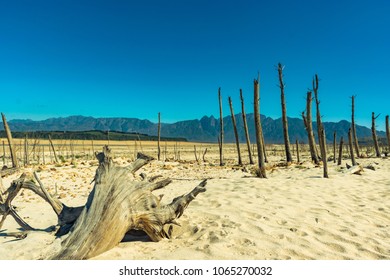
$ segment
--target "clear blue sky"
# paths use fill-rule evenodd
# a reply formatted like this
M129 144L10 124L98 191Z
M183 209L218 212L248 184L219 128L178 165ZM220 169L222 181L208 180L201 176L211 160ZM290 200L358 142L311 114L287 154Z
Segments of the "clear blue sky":
M276 67L278 61L285 65L287 112L290 117L299 117L305 106L305 96L314 74L318 73L321 80L319 91L323 121L350 120L350 95L356 95L356 116L358 124L370 125L371 112L382 113L377 122L380 129L384 129L384 116L390 113L389 99L390 55L390 2L386 0L356 1L331 0L215 1L210 0L118 1L86 1L78 0L22 1L0 1L0 86L1 98L0 109L10 119L28 118L36 120L73 115L101 117L137 117L156 121L159 110L165 122L200 118L204 115L218 115L217 89L221 86L224 99L224 116L229 113L227 98L232 96L236 114L240 112L239 89L243 88L247 112L253 112L253 79L261 72L261 113L274 118L281 117L280 96Z

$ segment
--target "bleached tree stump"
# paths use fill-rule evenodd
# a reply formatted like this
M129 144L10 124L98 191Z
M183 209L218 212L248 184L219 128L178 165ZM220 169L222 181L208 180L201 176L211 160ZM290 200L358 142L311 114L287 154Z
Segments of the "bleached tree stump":
M27 232L34 229L20 218L10 203L22 188L30 189L43 198L51 205L58 217L58 227L57 236L64 236L60 251L47 258L52 259L88 259L98 255L116 246L130 230L142 230L154 241L158 241L164 238L170 238L172 233L172 224L178 224L174 221L181 216L188 205L199 193L206 191L206 180L203 181L188 194L177 197L169 205L160 205L160 199L151 192L155 190L162 188L172 182L169 178L155 183L151 180L135 181L132 174L154 158L140 154L130 166L122 167L115 165L111 157L109 148L105 146L102 153L96 154L99 163L94 180L95 184L84 206L76 207L68 207L48 193L34 172L35 178L39 186L25 175L14 181L9 189L1 194L0 212L3 216L2 222L8 214L12 215L15 219Z

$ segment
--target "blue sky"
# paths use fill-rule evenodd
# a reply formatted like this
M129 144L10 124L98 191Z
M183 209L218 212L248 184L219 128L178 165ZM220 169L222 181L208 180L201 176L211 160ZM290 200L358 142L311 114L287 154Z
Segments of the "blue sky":
M247 112L253 112L253 79L260 73L261 93L261 113L274 118L282 116L276 66L279 61L285 66L284 72L286 87L287 112L290 117L299 117L305 106L305 95L316 72L320 78L319 94L321 101L321 111L324 121L350 120L350 96L356 95L356 118L358 124L370 125L371 111L383 114L377 121L378 128L384 129L384 116L390 114L388 81L390 76L390 2L385 0L357 1L328 0L220 1L203 0L127 1L56 1L0 1L0 91L2 99L0 109L10 119L30 118L35 120L73 115L101 117L134 117L156 121L158 111L165 122L200 118L205 115L218 116L218 86L222 89L225 116L229 113L227 98L231 95L236 113L240 112L239 89L243 89Z

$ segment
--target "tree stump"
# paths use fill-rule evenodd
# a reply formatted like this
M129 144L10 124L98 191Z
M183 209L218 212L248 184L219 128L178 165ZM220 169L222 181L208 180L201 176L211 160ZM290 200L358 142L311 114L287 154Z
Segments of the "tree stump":
M204 180L188 194L177 197L168 205L160 205L160 199L151 192L155 190L162 188L172 182L168 179L153 183L153 179L141 181L135 181L132 174L153 159L140 153L137 158L130 166L122 167L115 165L111 157L109 147L105 146L102 153L96 154L99 163L94 180L95 184L84 206L76 207L68 207L48 193L34 172L35 178L39 186L24 174L12 183L10 188L2 194L0 206L3 222L9 213L26 231L35 230L23 221L18 215L10 203L22 188L30 189L43 198L51 205L58 217L58 229L56 235L65 237L60 250L47 259L89 259L111 249L121 242L127 232L134 230L142 230L149 236L152 241L158 241L164 238L170 238L172 233L172 224L178 224L174 221L181 216L188 205L199 193L206 191L206 180ZM4 194L9 194L5 199Z

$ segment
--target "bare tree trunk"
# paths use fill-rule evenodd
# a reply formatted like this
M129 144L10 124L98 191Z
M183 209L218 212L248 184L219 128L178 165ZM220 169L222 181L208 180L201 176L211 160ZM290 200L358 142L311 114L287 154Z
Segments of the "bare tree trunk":
M325 131L322 123L321 122L320 135L322 144L320 147L321 151L321 155L323 159L323 177L325 178L329 178L328 171L327 160L326 143Z
M38 139L34 139L34 141L32 149L32 157L35 162L36 159L36 149L38 148L36 148L38 141Z
M161 126L160 111L158 114L158 160L160 161L161 152L160 143L160 138Z
M380 114L379 115L375 117L375 113L373 111L372 113L372 133L374 144L375 149L376 153L376 157L381 157L381 153L379 148L378 141L376 133L376 129L375 122L376 118L378 118Z
M203 153L203 157L202 155L203 162L207 162L206 161L205 157L208 150L206 147Z
M3 139L2 143L3 149L3 166L5 166L5 143Z
M178 154L177 143L177 141L174 146L174 160L177 160L178 159L178 155L176 154Z
M222 105L221 87L220 89L219 87L218 92L219 101L220 119L220 129L219 144L220 162L220 166L224 166L223 149L224 130L223 118Z
M257 176L261 178L266 178L266 170L265 168L264 157L262 139L262 129L260 117L260 105L259 80L254 79L254 114L255 122L256 134L256 138L258 154L258 161L259 169L257 173Z
M390 154L390 130L389 119L389 115L387 115L386 118L386 133L388 145L388 151Z
M266 151L266 147L265 142L263 131L261 129L261 141L263 150L264 162L267 163L268 163L267 155ZM261 123L261 118L260 121Z
M302 115L305 127L307 132L310 151L312 162L313 160L315 164L319 164L318 154L317 153L315 140L313 131L312 122L312 92L308 90L307 94L306 111L306 117L303 111Z
M0 215L4 215L4 213L3 213L5 209L2 208L4 207L2 207L5 202L6 198L5 197L6 193L5 193L6 191L3 185L2 178L2 176L0 176L0 206L1 204L0 209ZM1 221L0 224L0 230L2 226L2 225Z
M338 132L334 131L333 147L333 162L336 163L336 155L337 145L336 143L337 133Z
M248 152L250 164L252 164L254 163L251 151L250 140L248 128L246 116L244 104L244 100L242 92L242 89L240 89L240 95L242 111L243 122L245 133L246 140Z
M339 147L339 154L338 161L337 165L341 165L342 164L343 148L343 137L341 137Z
M237 152L238 156L238 164L241 165L242 165L242 161L241 156L240 147L238 134L236 122L234 114L234 112L231 97L228 97L228 100L230 108L232 120L233 127L235 136Z
M43 143L42 147L42 151L43 161L44 166L46 164L45 157L45 151L44 147L45 147Z
M167 141L165 141L164 152L164 161L167 161Z
M142 152L143 152L143 148L141 138L140 140L140 135L141 134L137 133L137 137L138 141L141 151Z
M18 147L16 149L19 153L18 163L19 161L22 162L23 160L23 141L24 140L20 139Z
M196 145L194 145L194 153L196 162L199 163L199 159L198 158L196 149Z
M85 144L85 140L83 138L82 142L82 146L83 156L82 154L83 158L87 158L88 159L86 156Z
M92 154L94 155L95 154L94 143L93 139L91 140L92 150Z
M327 152L326 141L325 130L323 125L322 123L320 111L320 102L318 98L318 76L316 73L314 81L313 82L313 90L315 95L316 103L316 116L317 122L318 136L320 148L321 156L323 164L323 170L324 178L329 178L328 176L327 159L327 155L326 150Z
M351 122L352 133L354 144L354 145L356 152L356 156L359 157L360 157L361 153L360 152L357 135L355 121L355 96L352 96L352 124Z
M70 139L69 142L69 146L72 160L72 164L75 158L74 145L74 144L72 139Z
M5 115L2 113L1 112L3 123L4 129L6 133L8 141L11 157L13 168L19 168L19 164L17 159L16 150L14 149L14 145L12 137L12 134L7 122L6 119Z
M25 166L29 165L29 155L28 144L27 135L25 135L24 148L24 164Z
M48 136L49 138L50 145L54 155L55 163L58 163L58 160L54 146L50 135Z
M292 162L292 157L290 149L290 143L288 131L288 123L286 109L285 95L284 91L285 85L283 81L283 71L284 67L280 62L278 65L278 73L280 86L281 94L282 117L283 126L284 140L286 156L286 159L288 163Z
M40 164L41 154L40 155L41 148L40 150L40 145L38 142L37 149L37 157L38 161L37 159L38 166Z
M18 163L18 166L20 166L20 164L23 160L23 154L22 156L23 146L23 142L20 138L19 140L13 139L15 146L14 144L16 158Z
M296 144L297 158L297 162L300 163L299 147L299 142L297 138L296 140Z
M355 158L353 145L352 134L351 127L348 132L348 136L349 144L350 153L352 164L353 166L357 165Z
M53 161L52 151L51 150L49 145L49 151L50 159L50 163L54 162Z
M321 132L322 124L320 110L319 106L320 102L318 98L318 77L316 73L314 80L313 78L313 90L316 102L316 114L317 128L317 132L320 149L321 151L321 144L322 146L321 140L322 142Z

